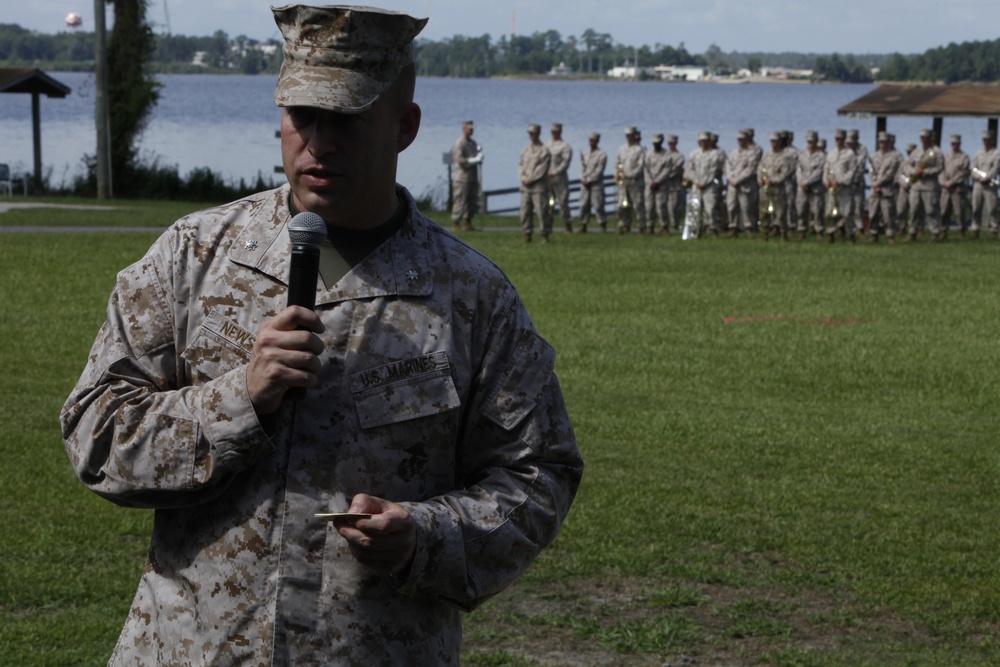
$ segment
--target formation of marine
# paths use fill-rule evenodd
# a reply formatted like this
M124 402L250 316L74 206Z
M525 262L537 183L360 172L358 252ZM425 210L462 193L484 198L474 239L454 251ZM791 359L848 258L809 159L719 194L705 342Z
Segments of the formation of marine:
M925 236L932 241L943 241L953 229L963 238L979 238L982 232L998 239L997 189L1000 184L1000 157L993 132L983 131L981 148L972 159L963 150L960 135L950 135L950 150L942 149L932 129L920 130L918 142L905 146L905 155L896 149L896 135L880 131L873 152L859 142L859 131L836 129L831 146L813 130L805 132L805 147L796 147L792 130L771 131L767 150L756 142L752 127L736 132L737 147L727 153L718 146L719 136L709 130L698 133L698 147L686 157L677 150L677 135L653 134L651 148L644 148L639 128L626 126L624 143L617 151L612 165L617 194L617 233L682 234L685 239L722 236L786 240L814 236L833 244L838 238L853 244L858 238L915 241ZM528 129L530 143L521 154L518 169L521 194L520 220L525 242L531 240L538 216L543 242L548 240L557 208L568 232L587 232L594 218L601 232L607 232L609 223L604 204L605 174L609 161L596 132L589 134L588 148L579 155L580 191L577 224L575 228L569 204L569 171L573 150L562 138L562 124L552 124L552 141L542 143L540 126L532 123Z

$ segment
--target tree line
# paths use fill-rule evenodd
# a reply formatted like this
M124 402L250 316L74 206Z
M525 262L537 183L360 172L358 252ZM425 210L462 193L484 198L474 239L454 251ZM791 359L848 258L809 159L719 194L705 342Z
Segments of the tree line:
M417 40L417 68L421 76L450 77L528 76L545 74L562 65L576 76L602 77L613 66L638 64L639 68L660 65L699 66L723 76L743 68L756 71L765 66L813 70L814 79L846 82L893 81L994 82L1000 79L1000 41L953 43L915 55L879 54L726 53L714 43L702 54L691 53L682 42L675 46L662 44L634 46L619 43L608 33L588 29L578 36L564 36L555 30L519 35L456 36L439 40ZM243 35L231 37L221 29L210 36L153 35L148 64L157 71L199 71L255 73L277 73L281 58L279 41L258 42ZM49 68L84 69L93 66L94 33L81 31L40 34L15 25L0 23L0 66L44 65Z

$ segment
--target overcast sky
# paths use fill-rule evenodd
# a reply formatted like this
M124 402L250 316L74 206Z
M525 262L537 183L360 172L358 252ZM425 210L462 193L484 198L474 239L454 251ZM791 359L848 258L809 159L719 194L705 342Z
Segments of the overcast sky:
M437 40L458 35L469 36L519 34L556 30L564 37L579 36L588 28L611 35L616 42L633 46L684 45L690 53L700 54L715 42L724 51L802 52L807 53L917 53L953 42L994 40L1000 37L1000 5L994 0L637 0L622 2L604 0L371 0L366 3L431 19L421 36ZM279 37L266 2L239 0L149 0L148 18L158 34L170 29L175 35L204 36L223 29L231 37L242 35L261 40ZM93 0L4 0L0 23L14 23L45 34L63 31L66 13L77 12L84 18L83 30L93 30Z

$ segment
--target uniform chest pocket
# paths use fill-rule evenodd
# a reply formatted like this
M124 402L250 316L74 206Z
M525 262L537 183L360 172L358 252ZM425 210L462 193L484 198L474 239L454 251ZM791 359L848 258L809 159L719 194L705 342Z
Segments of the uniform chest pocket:
M192 367L192 379L197 382L201 380L217 378L234 368L248 363L253 348L254 336L234 321L228 319L214 309L207 316L194 338L181 354L182 358Z
M444 350L387 364L353 374L349 378L350 386L361 427L366 429L436 414L460 407L460 400L451 375L447 355Z

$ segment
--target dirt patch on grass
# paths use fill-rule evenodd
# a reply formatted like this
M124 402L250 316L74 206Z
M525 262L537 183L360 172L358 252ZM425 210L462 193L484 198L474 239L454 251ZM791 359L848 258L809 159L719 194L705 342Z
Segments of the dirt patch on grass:
M931 644L935 641L927 630L885 611L865 608L844 591L773 587L765 589L664 579L610 577L602 579L543 584L519 583L466 619L463 665L571 667L647 667L709 665L716 667L755 665L802 665L827 664L834 655L843 661L845 654L867 651L866 647Z

